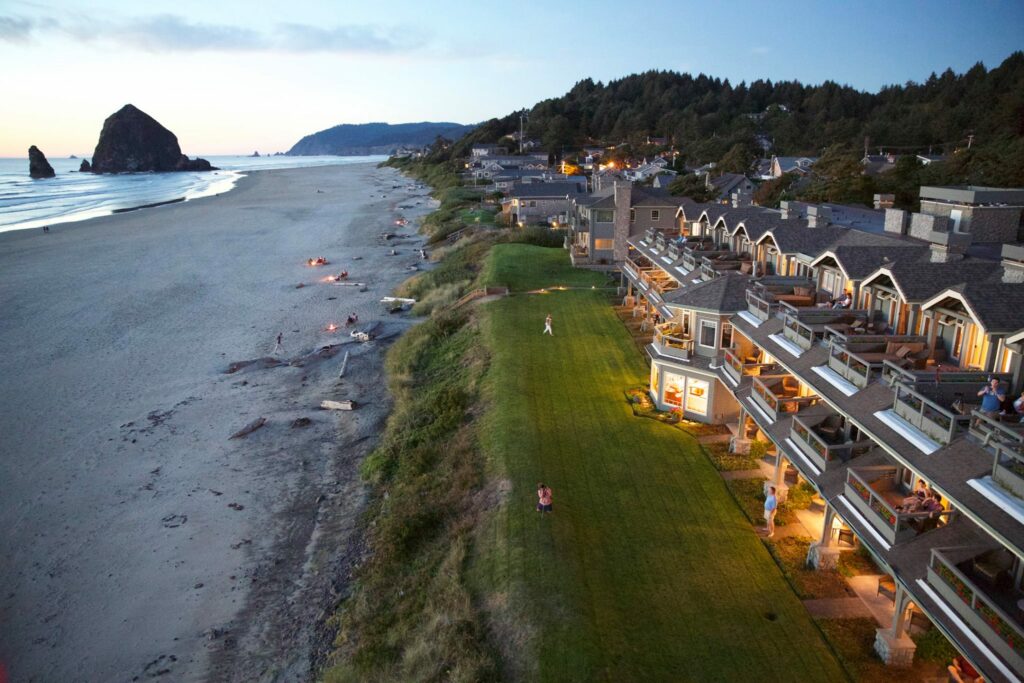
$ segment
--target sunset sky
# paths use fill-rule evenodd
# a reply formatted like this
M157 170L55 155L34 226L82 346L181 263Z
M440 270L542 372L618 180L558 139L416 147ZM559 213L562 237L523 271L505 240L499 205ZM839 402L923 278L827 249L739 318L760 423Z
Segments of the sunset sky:
M830 79L873 91L885 84L924 79L949 67L961 72L980 60L993 68L1014 50L1024 49L1024 2L985 0L970 2L739 2L551 3L526 0L513 4L405 1L363 2L289 2L265 10L256 3L185 0L146 3L97 0L88 3L0 1L0 156L24 157L33 143L52 156L90 155L104 118L130 101L176 133L185 153L192 155L284 151L304 135L340 123L434 121L476 122L561 94L583 77L606 80L653 68L700 72L737 81L795 79L815 83Z

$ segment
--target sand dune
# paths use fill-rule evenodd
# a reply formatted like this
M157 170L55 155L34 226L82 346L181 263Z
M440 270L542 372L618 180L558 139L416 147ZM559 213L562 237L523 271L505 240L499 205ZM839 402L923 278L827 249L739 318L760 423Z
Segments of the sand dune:
M83 222L0 235L0 576L0 656L14 680L122 681L167 675L167 680L306 680L315 648L317 618L344 586L348 563L360 550L353 531L364 494L354 468L373 442L388 408L380 377L383 340L352 345L344 381L337 376L343 353L309 355L326 344L350 341L344 329L331 333L323 328L357 312L361 322L387 318L381 337L393 336L411 322L386 316L377 301L408 275L404 268L417 260L412 241L399 245L397 257L378 238L399 215L414 218L426 211L429 199L393 171L360 165L254 172L226 195ZM283 364L258 363L228 375L230 362L272 356L277 333L283 333ZM315 410L322 399L355 398L361 407L350 414ZM325 285L319 279L342 268L368 289ZM242 439L227 438L259 416L267 423ZM327 256L332 265L310 269L305 258ZM309 426L291 426L299 418L309 418Z

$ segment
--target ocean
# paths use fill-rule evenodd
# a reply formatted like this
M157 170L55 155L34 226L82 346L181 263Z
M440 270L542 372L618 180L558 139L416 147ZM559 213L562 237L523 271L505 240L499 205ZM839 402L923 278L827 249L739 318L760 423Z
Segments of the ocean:
M385 156L312 156L308 157L292 156L203 156L221 170L214 172L181 172L169 173L103 174L79 173L80 159L56 158L48 159L57 174L53 179L33 180L28 176L28 158L0 158L0 232L38 227L108 215L117 211L181 199L188 200L222 193L229 190L248 171L384 161Z

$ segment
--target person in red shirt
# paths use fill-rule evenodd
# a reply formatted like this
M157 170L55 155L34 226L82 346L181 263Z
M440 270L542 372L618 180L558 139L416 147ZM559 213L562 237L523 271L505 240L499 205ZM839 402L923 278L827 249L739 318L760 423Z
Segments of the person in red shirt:
M551 488L542 483L538 483L537 494L538 496L537 511L543 513L548 513L552 512L552 492Z

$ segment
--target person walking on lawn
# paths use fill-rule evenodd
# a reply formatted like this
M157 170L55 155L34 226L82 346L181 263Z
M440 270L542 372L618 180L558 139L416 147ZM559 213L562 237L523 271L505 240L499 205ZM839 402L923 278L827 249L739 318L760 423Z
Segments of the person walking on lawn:
M538 496L537 511L543 514L552 512L552 489L543 483L538 483L537 494Z
M775 532L775 517L778 505L776 495L776 486L769 486L769 494L766 498L764 506L764 517L766 524L767 537L771 538Z
M545 319L545 324L543 334L547 334L553 336L552 323L552 317L550 312Z

